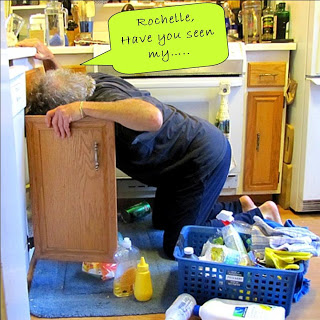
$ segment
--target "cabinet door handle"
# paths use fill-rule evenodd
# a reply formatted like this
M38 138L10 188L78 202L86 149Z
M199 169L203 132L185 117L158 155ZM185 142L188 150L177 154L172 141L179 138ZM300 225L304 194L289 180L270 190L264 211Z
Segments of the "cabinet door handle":
M264 74L259 74L259 78L268 76L272 76L275 80L275 77L279 74L275 73L262 73Z
M259 152L260 144L260 133L257 134L256 143L256 151Z
M98 152L98 144L96 141L94 144L94 153L95 167L96 172L99 168Z

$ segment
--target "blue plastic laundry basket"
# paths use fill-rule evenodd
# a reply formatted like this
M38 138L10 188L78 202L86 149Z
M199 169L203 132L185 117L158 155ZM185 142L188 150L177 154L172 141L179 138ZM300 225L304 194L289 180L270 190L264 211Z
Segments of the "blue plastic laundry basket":
M210 227L190 226L184 226L181 232L174 251L174 256L178 263L178 287L179 293L185 292L191 294L196 300L198 304L202 304L208 300L215 297L229 299L240 300L260 303L281 306L286 309L286 317L290 312L295 287L298 274L304 271L301 264L299 270L282 270L269 268L229 265L221 263L209 262L184 258L183 248L189 246L193 247L196 255L200 255L204 243L217 232L217 228Z

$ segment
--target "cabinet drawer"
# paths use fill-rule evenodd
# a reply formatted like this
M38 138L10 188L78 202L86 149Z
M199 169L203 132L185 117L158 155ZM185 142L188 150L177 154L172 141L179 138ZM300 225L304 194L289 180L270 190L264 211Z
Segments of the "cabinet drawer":
M285 86L286 72L286 62L249 62L248 65L248 87L280 87Z

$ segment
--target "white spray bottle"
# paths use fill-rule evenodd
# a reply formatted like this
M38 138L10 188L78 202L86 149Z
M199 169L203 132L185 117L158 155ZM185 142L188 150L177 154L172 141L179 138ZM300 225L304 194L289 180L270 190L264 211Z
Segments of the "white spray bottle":
M221 229L224 241L226 246L230 248L239 252L240 256L240 260L239 264L242 265L251 265L251 261L248 255L243 242L239 234L231 223L234 221L233 213L229 211L223 210L216 216L217 219L222 221L225 226Z

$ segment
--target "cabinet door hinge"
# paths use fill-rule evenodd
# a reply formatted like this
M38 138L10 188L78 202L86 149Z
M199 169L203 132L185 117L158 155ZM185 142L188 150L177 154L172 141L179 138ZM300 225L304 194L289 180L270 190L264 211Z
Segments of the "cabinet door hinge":
M29 250L33 248L34 248L34 237L27 237L27 241L28 249Z
M278 185L280 181L280 172L278 172Z

